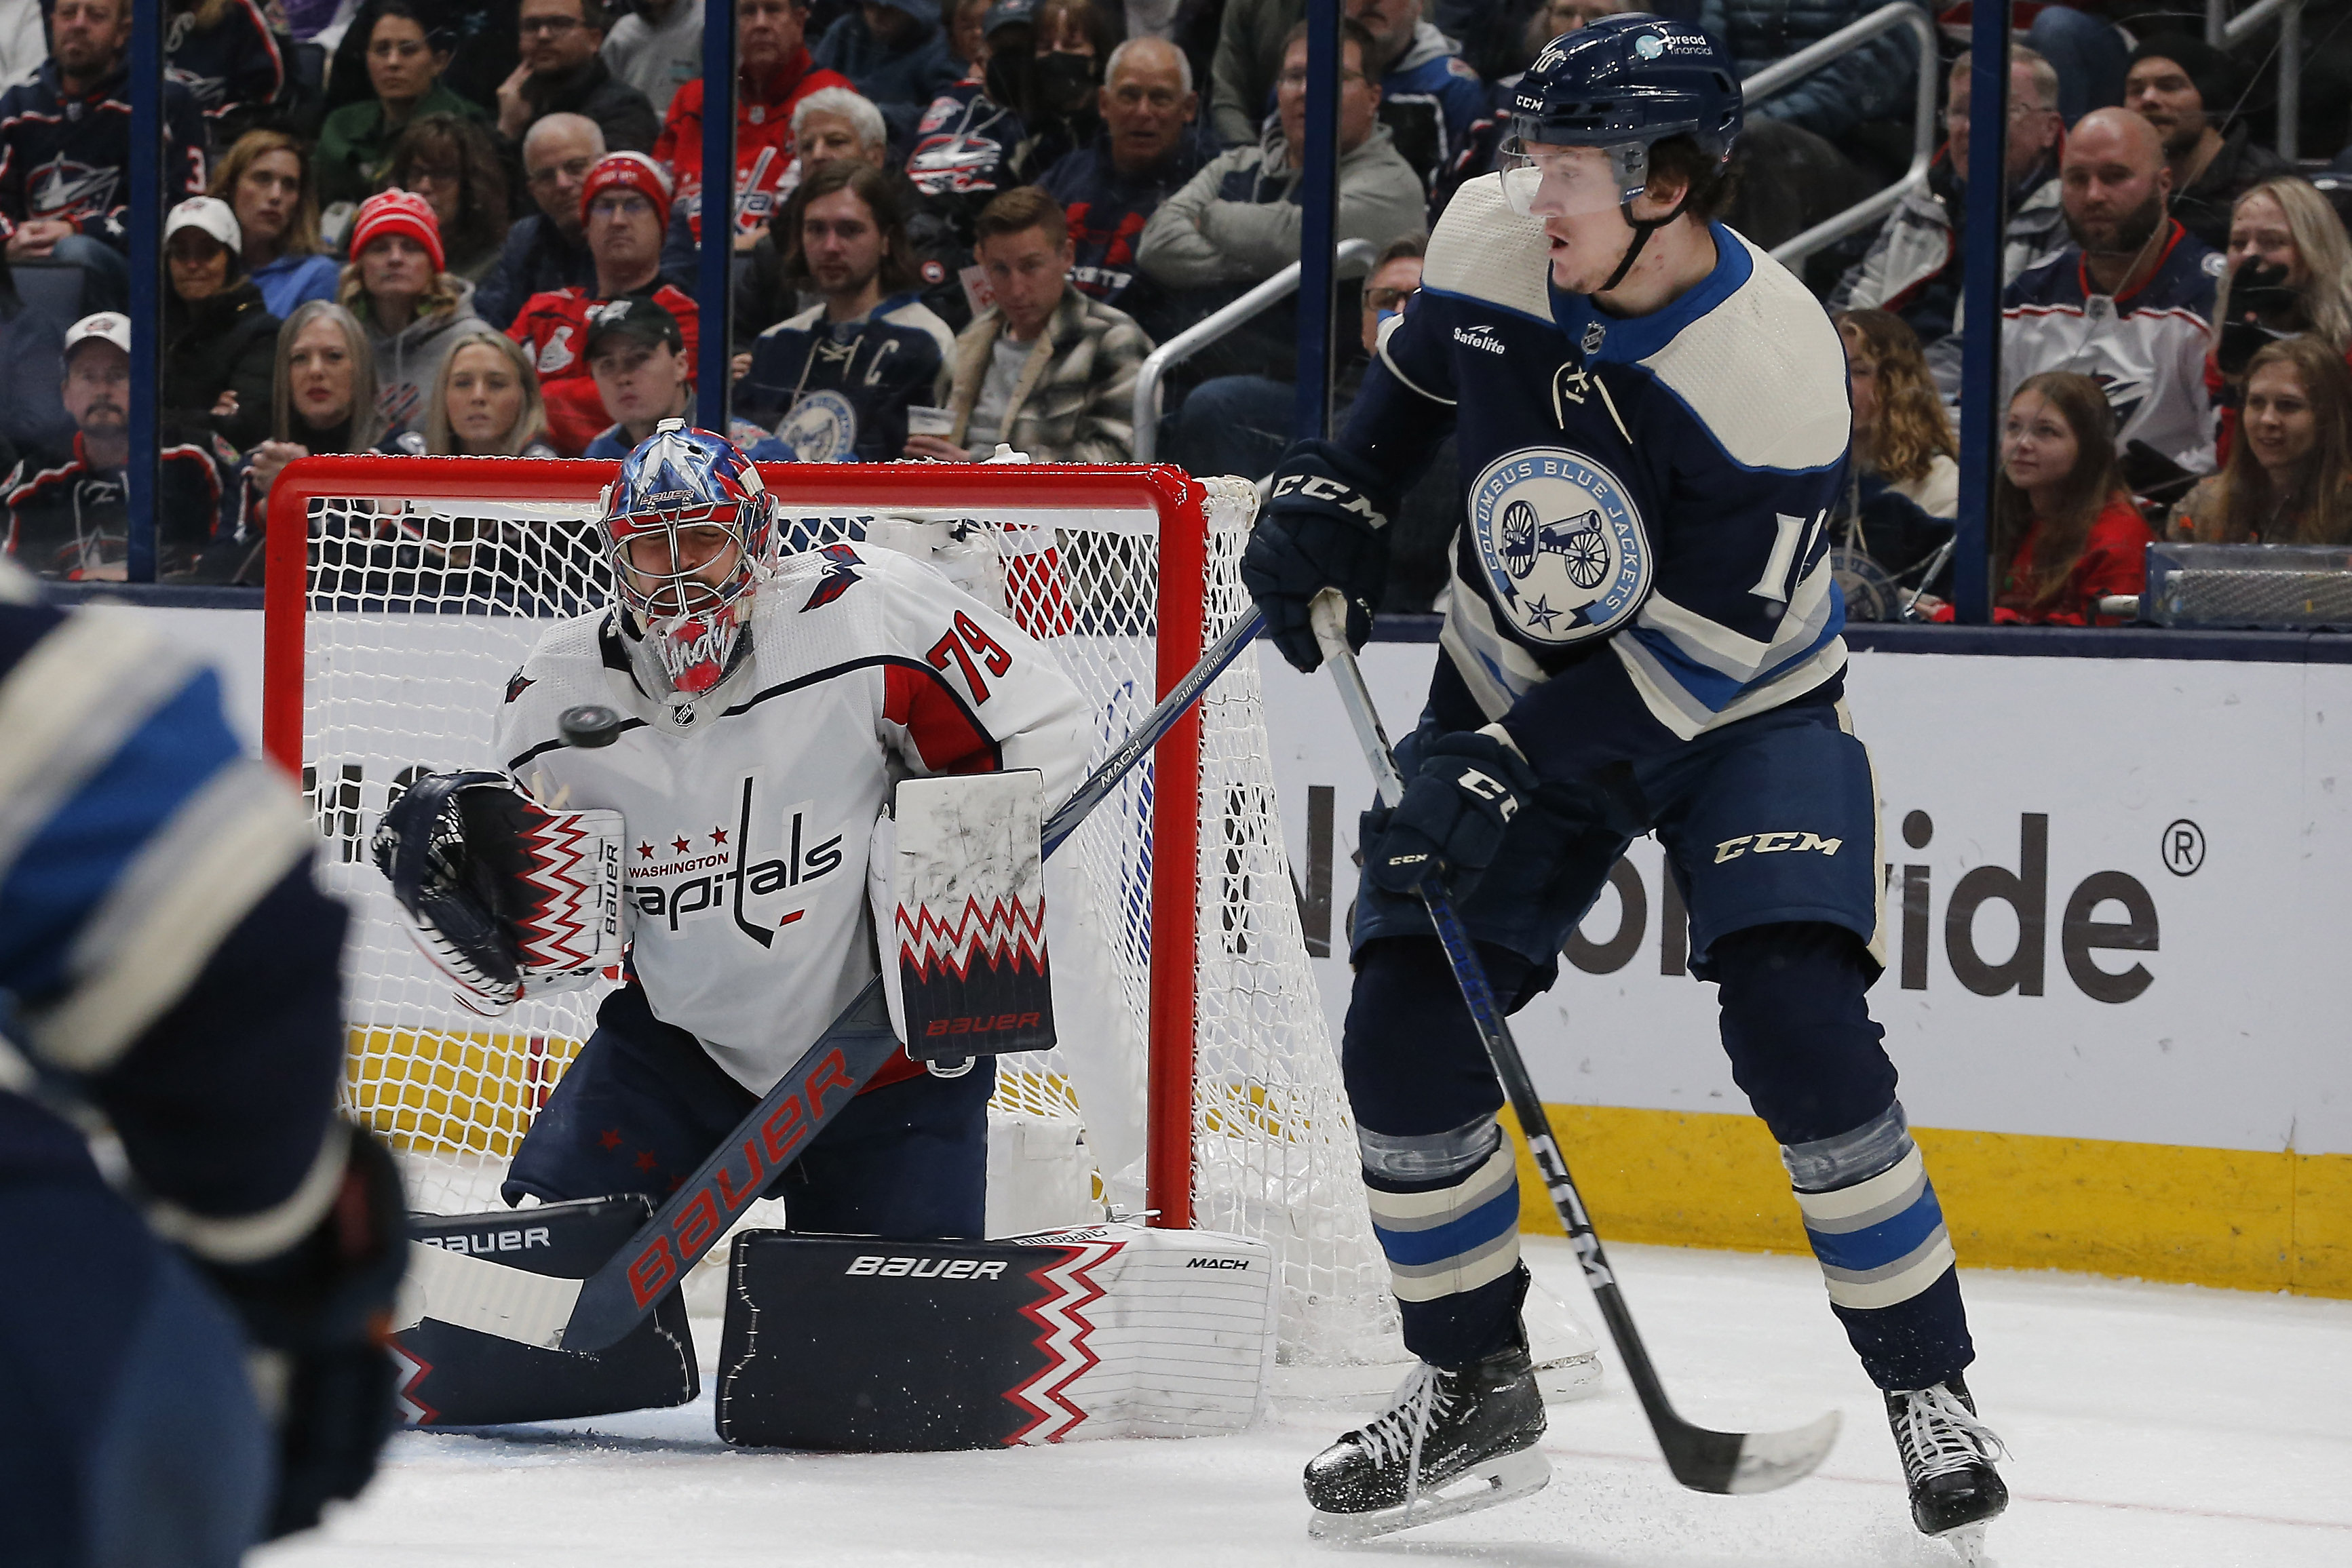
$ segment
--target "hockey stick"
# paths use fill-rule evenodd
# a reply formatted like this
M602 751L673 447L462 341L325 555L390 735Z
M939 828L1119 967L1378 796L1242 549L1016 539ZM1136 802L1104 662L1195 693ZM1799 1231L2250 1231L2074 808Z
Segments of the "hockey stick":
M603 1350L626 1335L709 1249L734 1219L900 1048L888 1019L880 977L868 983L733 1130L611 1260L583 1281L538 1275L462 1253L413 1244L410 1250L413 1294L394 1327L408 1327L423 1316L524 1343L584 1354ZM1194 667L1042 826L1042 849L1049 857L1191 707L1255 636L1264 622L1255 609L1212 645Z
M1433 875L1420 892L1474 1021L1566 1231L1578 1251L1586 1278L1672 1473L1686 1489L1717 1493L1750 1493L1778 1490L1811 1473L1828 1454L1840 1427L1834 1411L1801 1427L1769 1433L1727 1433L1698 1427L1680 1417L1666 1396L1560 1153L1547 1115L1468 936L1440 879ZM1403 783L1358 663L1345 638L1345 601L1328 588L1309 606L1313 627L1384 804L1393 809L1402 798Z

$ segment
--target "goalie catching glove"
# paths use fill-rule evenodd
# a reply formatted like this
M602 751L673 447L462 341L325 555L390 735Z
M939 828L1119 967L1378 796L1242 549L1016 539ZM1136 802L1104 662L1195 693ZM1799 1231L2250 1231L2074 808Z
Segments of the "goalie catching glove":
M1360 650L1370 636L1373 607L1382 594L1388 560L1386 483L1371 465L1331 441L1310 439L1295 442L1275 471L1267 501L1244 550L1240 574L1265 619L1269 635L1293 667L1311 674L1323 661L1307 613L1309 602L1324 587L1337 588L1348 602L1347 635L1350 646Z
M562 811L545 810L496 772L468 771L426 775L391 803L373 835L372 851L426 957L456 986L461 1004L493 1016L520 999L581 988L622 959L625 946L621 813L608 810Z

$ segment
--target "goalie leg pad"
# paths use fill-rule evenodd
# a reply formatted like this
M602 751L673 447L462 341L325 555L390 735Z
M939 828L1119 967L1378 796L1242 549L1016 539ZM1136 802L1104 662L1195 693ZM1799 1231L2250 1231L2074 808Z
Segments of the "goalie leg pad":
M575 1417L688 1404L699 1393L698 1366L683 1297L674 1290L622 1341L591 1355L541 1348L436 1321L429 1313L415 1326L392 1336L401 1414L409 1426L476 1426ZM422 1242L549 1277L584 1279L620 1249L654 1210L650 1199L634 1195L462 1217L415 1216L412 1234Z

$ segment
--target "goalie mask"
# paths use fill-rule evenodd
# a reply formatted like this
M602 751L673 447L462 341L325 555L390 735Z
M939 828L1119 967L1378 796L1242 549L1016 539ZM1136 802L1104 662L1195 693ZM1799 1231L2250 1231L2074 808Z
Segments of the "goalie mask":
M634 615L676 692L690 698L714 688L731 669L756 591L770 573L775 536L773 504L755 467L730 440L671 418L625 459L620 476L605 492L601 525L622 604Z

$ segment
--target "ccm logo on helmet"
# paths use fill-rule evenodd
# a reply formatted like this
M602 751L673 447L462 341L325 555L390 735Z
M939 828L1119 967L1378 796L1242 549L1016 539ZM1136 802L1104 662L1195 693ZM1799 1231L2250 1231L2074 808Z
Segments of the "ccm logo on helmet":
M865 1276L985 1280L1002 1276L1007 1265L1003 1260L982 1261L975 1259L922 1259L863 1255L854 1260L845 1270L845 1276Z
M1775 831L1742 836L1718 843L1713 863L1723 863L1750 852L1760 854L1793 852L1816 852L1832 857L1842 845L1842 838L1824 839L1809 831Z

